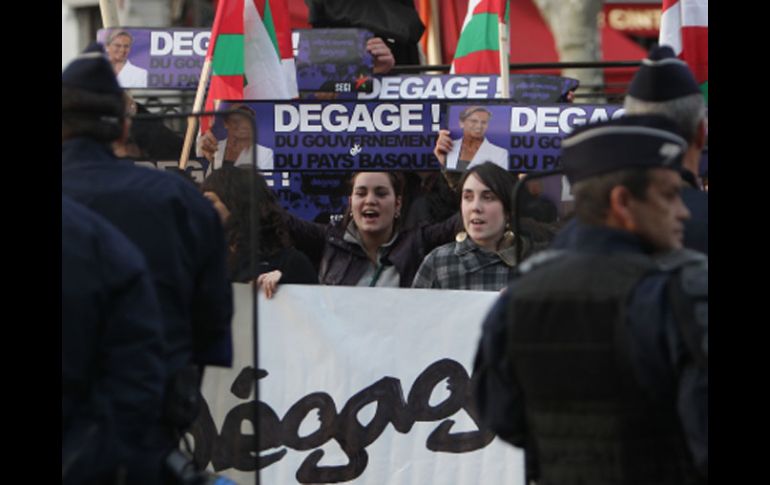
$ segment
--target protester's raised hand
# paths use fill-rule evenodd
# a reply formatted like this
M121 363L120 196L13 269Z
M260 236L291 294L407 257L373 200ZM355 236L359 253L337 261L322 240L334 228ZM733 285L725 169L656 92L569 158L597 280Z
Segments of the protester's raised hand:
M256 281L257 285L262 288L267 299L271 299L277 290L278 284L282 276L282 272L278 270L275 270L270 272L261 274Z
M390 71L395 64L395 59L390 49L382 39L378 37L373 37L368 40L366 46L367 51L371 53L374 58L374 62L373 73L378 74L384 74Z
M211 131L212 130L208 130L198 139L198 147L199 151L209 162L213 163L215 154L217 150L218 146L218 141Z
M438 134L439 134L436 144L434 148L434 153L440 163L444 167L446 167L446 160L447 154L451 151L453 146L453 142L450 136L449 130L439 130Z

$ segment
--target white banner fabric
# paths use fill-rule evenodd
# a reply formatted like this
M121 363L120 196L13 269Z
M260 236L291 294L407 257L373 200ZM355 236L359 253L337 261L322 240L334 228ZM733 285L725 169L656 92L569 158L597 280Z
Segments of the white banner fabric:
M468 380L484 316L498 296L496 292L283 285L271 301L259 296L259 367L268 373L259 380L259 400L275 412L275 418L261 421L261 434L273 442L259 455L277 460L260 471L260 483L279 484L310 483L347 483L359 485L494 484L524 484L524 452L480 431L466 410L468 403ZM233 369L207 368L202 389L217 431L212 456L220 456L214 470L242 484L254 483L254 471L238 471L236 447L241 446L242 464L248 462L254 447L252 422L230 416L237 406L254 401L253 386L233 385L245 368L253 368L252 295L249 285L234 284L235 314L233 322L234 360ZM318 450L324 452L314 467L312 462ZM223 427L227 418L239 424Z

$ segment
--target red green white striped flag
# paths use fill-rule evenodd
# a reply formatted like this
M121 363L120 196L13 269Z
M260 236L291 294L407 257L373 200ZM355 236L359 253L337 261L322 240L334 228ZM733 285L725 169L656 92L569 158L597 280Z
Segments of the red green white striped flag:
M206 58L212 65L211 79L205 105L206 111L216 110L219 100L228 99L290 99L298 95L287 4L285 0L219 0ZM209 129L211 120L205 116L201 121L201 133Z
M708 0L663 0L659 41L659 45L668 45L672 47L677 56L688 64L708 104Z
M458 74L500 74L500 64L499 23L507 24L509 16L509 0L470 0L452 64L451 72Z

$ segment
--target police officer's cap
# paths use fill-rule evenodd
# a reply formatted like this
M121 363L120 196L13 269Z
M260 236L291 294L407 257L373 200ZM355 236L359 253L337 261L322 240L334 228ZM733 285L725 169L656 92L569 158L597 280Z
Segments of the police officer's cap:
M65 68L62 74L62 86L102 94L111 94L122 97L123 90L118 83L115 73L105 55L104 50L100 43L93 42Z
M697 83L691 71L685 62L677 58L671 47L663 45L651 49L647 58L642 60L642 64L632 80L629 88L628 95L640 100L654 102L663 102L693 94L701 94Z
M673 122L668 118L658 115L628 115L618 119L584 126L577 130L562 142L562 166L571 184L587 178L629 168L669 168L678 171L681 167L681 161L688 145Z

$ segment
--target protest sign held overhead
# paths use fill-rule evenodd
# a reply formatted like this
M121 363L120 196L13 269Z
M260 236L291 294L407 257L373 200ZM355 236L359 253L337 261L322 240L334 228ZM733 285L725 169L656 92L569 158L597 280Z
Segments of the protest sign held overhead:
M101 29L97 32L97 40L104 45L109 59L113 66L120 65L117 74L119 82L123 88L182 89L193 89L197 86L210 36L210 31L201 29L177 28L173 29L119 28Z
M366 41L374 35L365 29L304 29L299 31L299 46L296 60L298 91L315 91L340 93L371 92L372 84L373 56L366 50Z
M361 93L357 96L359 100L422 100L441 99L452 100L475 99L490 99L501 98L502 84L500 76L494 75L405 75L403 76L377 76L373 78L372 92L365 94ZM579 83L576 79L557 76L526 74L510 74L510 98L511 102L530 103L554 103L566 101L568 93L575 90Z
M446 128L452 132L453 139L462 140L460 113L472 105L439 102L403 101L381 102L286 102L248 101L242 103L254 112L257 125L257 144L272 154L272 165L259 164L260 168L291 171L300 170L438 170L440 165L433 152L439 129ZM545 170L557 167L561 139L579 125L622 115L622 107L615 105L592 106L564 104L543 106L514 104L507 102L479 101L473 104L482 106L492 115L487 127L486 136L503 160L500 165L515 171ZM218 140L227 138L223 117L219 116L212 130ZM223 110L234 104L228 101L222 104ZM448 168L457 168L453 163Z

